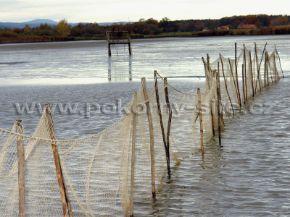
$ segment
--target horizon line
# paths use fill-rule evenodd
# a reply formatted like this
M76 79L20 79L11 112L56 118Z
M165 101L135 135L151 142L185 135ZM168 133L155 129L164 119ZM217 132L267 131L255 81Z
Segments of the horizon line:
M168 18L170 22L171 21L175 21L190 20L219 20L225 18L237 17L256 16L264 16L262 15L271 16L290 16L290 14L269 14L261 13L259 14L241 14L237 15L223 16L216 18L183 18L171 19L170 17L166 17L166 16L160 19L157 19L153 17L145 18L139 18L139 20L130 21L122 20L116 21L118 20L112 21L70 21L66 18L59 18L61 19L55 18L33 18L28 20L18 21L0 21L0 23L22 23L40 20L47 20L51 21L58 22L62 20L66 20L69 23L122 23L120 22L133 23L138 22L142 19L146 20L150 19L154 19L155 20L160 21L164 18Z

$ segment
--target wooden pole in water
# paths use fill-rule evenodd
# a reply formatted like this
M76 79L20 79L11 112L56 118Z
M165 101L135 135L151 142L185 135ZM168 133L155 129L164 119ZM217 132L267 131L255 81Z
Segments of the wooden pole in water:
M266 61L265 59L266 65L266 74L267 76L266 75L267 81L267 86L271 85L270 84L269 73L269 55L267 51L265 54Z
M209 71L208 61L206 62L204 58L205 57L202 57L202 61L204 65L205 74L206 80L206 84L209 89L210 86L208 76L209 76L208 73L209 73L208 69Z
M230 59L228 59L228 61L229 63L231 76L233 81L236 92L237 102L239 103L240 102L239 91L237 87L236 81L233 70L233 67Z
M138 93L134 92L134 96L132 108L131 110L132 114L132 120L131 139L132 139L131 143L132 147L131 154L131 182L130 197L130 201L129 216L132 217L134 216L134 199L135 181L135 171L136 153L136 133L137 117L136 110L137 98L137 94Z
M131 57L132 53L131 42L129 39L128 46L129 54Z
M260 70L261 68L262 63L265 58L264 57L266 51L267 43L265 43L264 48L263 50L261 59L259 65ZM264 70L264 86L265 84L265 68ZM262 88L261 86L260 90L261 92Z
M224 78L225 87L229 101L231 105L233 115L234 117L234 110L231 98L229 93L227 84L227 80L225 76L224 67L224 63L221 55L220 53L220 58L222 69L223 78Z
M250 63L249 67L250 71L249 71L251 82L252 94L253 99L255 95L254 85L254 81L253 70L252 58L251 51L249 51L249 58L250 62L249 65Z
M147 90L146 80L147 79L143 78L141 80L143 91L144 98L145 102L147 115L149 128L150 142L150 149L151 167L151 179L152 197L154 199L156 199L156 195L155 176L155 159L154 140L154 134L152 117Z
M221 140L221 115L220 106L221 100L220 83L220 62L218 62L218 69L216 77L217 81L217 105L218 121L218 134L219 142L219 146L222 147Z
M270 58L269 54L267 58L268 62L267 60L268 64L268 76L269 82L268 80L269 84L268 84L269 86L271 82L272 85L273 81L273 73L275 73L275 66L272 66L274 67L274 71L271 69L273 69L271 66Z
M245 101L243 102L247 102L248 96L247 80L247 60L246 51L246 47L244 43L243 47L244 45L244 56L243 54L244 58L244 78L245 94Z
M257 75L255 87L255 93L256 95L258 84L260 89L261 88L260 73L259 61L257 47L257 45L258 44L254 43L255 47L254 51L255 50L256 65Z
M215 136L215 126L214 122L213 107L213 102L211 99L210 104L210 111L211 119L212 131L212 135Z
M167 150L166 148L168 158L167 159L167 164L168 176L169 180L171 177L170 160L170 139L171 127L172 115L172 111L169 99L168 86L167 78L165 76L164 81L164 85L165 99L167 107L169 114L169 116L167 126L167 134L166 138L167 146Z
M264 86L265 88L268 84L268 80L267 69L268 66L267 61L267 52L265 53L264 62Z
M281 59L278 51L276 46L275 45L275 50L278 57L279 62L281 71L282 71L282 75L284 79L284 72L282 66Z
M274 60L273 59L274 63L274 71L275 75L274 80L275 82L279 80L279 76L277 68L276 59L276 52L277 54L276 50L273 56Z
M236 81L239 99L239 105L241 110L242 106L241 97L239 85L238 74L238 67L237 52L237 43L235 43L235 71Z
M163 123L163 119L161 110L159 94L158 81L157 75L157 71L154 71L155 89L155 93L157 105L158 110L159 120L162 136L162 138L164 146L167 162L167 172L169 180L171 176L170 173L170 161L167 159L170 159L167 143L165 135L165 131Z
M245 90L245 86L244 82L245 84L244 73L244 64L242 64L242 83L243 97L243 101L245 105L246 103L246 98Z
M17 137L17 149L18 169L18 178L19 198L19 217L24 217L26 216L25 205L25 152L23 142L23 135L22 137L23 131L22 122L21 120L17 120L16 123L16 133L18 134Z
M200 150L203 158L205 153L204 147L203 136L204 138L203 125L203 119L202 108L202 104L201 95L200 88L197 89L198 103L199 118L200 122Z
M50 137L52 141L51 147L52 147L53 154L56 171L57 179L59 186L63 211L63 216L66 217L68 216L71 217L73 216L71 207L65 185L64 178L62 170L60 157L58 151L57 145L55 141L56 139L53 121L52 116L49 105L46 105L45 108L48 124Z

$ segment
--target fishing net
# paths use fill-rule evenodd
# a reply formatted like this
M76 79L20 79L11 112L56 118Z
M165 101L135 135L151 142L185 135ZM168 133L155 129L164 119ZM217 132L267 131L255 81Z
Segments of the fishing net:
M199 152L203 155L206 150L204 145L216 137L224 127L224 119L232 117L243 108L261 91L283 77L283 73L277 49L270 53L265 49L252 52L245 47L235 60L221 56L215 61L211 62L209 57L203 59L205 71L205 84L201 89L187 90L180 90L155 71L154 88L147 89L146 80L142 80L141 88L135 93L127 106L127 112L119 121L102 131L84 138L64 140L56 138L55 131L49 107L45 109L32 136L25 136L20 123L16 122L10 130L0 129L0 216L21 216L25 212L27 216L81 216L133 216L134 206L157 197L159 193L163 191L164 184L171 176L171 168L185 157ZM20 193L19 172L23 163L24 169L24 194ZM24 148L24 162L20 161L20 146ZM25 211L21 210L21 205L25 207ZM25 195L24 200L21 196Z

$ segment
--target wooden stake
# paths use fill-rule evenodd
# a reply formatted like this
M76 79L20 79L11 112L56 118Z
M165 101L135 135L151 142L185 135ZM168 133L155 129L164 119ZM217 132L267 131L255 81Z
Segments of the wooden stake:
M237 101L240 105L240 100L241 102L240 98L239 89L238 91L235 77L233 73L233 67L230 59L228 59L229 64L230 68L231 77L233 78L233 82L235 87L236 93Z
M212 106L213 102L211 99L210 104L210 112L211 118L212 132L213 136L215 136L215 126L214 121L213 108L212 109L213 105Z
M279 76L277 68L276 59L276 55L277 51L275 51L274 55L273 59L274 58L273 62L274 60L274 67L275 79L274 79L276 83L279 79Z
M207 63L204 58L205 57L202 57L202 61L204 65L205 74L206 78L206 83L208 88L210 88L209 79L209 77L208 72L209 72L208 69L209 71L208 61L207 59Z
M143 91L144 98L145 102L147 115L149 128L150 140L150 148L151 166L151 180L152 194L152 198L155 199L156 199L156 195L155 178L155 159L154 140L154 134L152 117L147 90L146 80L147 79L143 78L141 80Z
M128 46L129 54L131 57L132 53L131 42L129 39Z
M224 69L224 65L223 60L221 55L220 53L220 58L222 69L223 76L225 85L225 87L229 101L231 105L233 115L234 117L234 110L231 98L229 93L227 84L227 80L225 76Z
M168 150L167 143L165 135L165 132L163 123L163 119L161 110L159 94L158 81L157 75L157 71L154 71L155 89L155 93L157 105L159 118L159 121L161 129L163 143L165 151L167 162L167 172L169 180L171 176L170 173L170 161L168 159L170 158L170 154Z
M264 64L264 87L268 86L268 71L267 73L268 69L268 65L267 62L268 64L267 57L267 52L265 53Z
M170 180L171 176L170 159L171 159L170 154L170 139L171 127L172 115L172 111L169 99L168 88L168 84L166 76L164 79L164 85L165 99L167 107L169 114L169 116L167 126L167 134L166 139L167 147L166 152L167 150L167 165L168 177Z
M282 70L282 75L284 79L284 72L282 66L281 59L278 51L275 45L275 50L278 57L279 62L281 70Z
M240 109L242 108L242 104L240 90L239 86L238 73L238 67L237 52L237 43L235 43L235 70L236 82L237 86L238 94Z
M18 177L19 197L19 217L24 217L26 216L25 207L25 152L23 142L23 137L21 136L23 133L22 121L21 120L17 120L16 123L16 133L18 134L17 137L17 148L18 168Z
M199 112L200 128L200 148L202 156L203 158L205 153L204 145L203 136L204 138L203 125L203 121L202 106L201 95L200 88L197 89L198 101L198 108Z
M262 54L261 60L260 61L259 68L261 68L262 63L264 59L264 56L266 51L267 43L265 43L264 48ZM265 69L264 71L264 87L265 85ZM260 88L260 92L262 89L263 88Z
M221 117L220 106L221 100L220 83L220 64L218 61L218 69L216 77L217 81L217 105L218 121L218 132L219 142L219 146L222 147L221 140L221 119L222 121Z
M266 68L267 86L270 86L270 82L269 71L269 55L267 51L265 55L266 59L266 65L267 67Z
M245 98L244 103L246 103L248 98L248 94L247 81L247 60L246 53L246 49L245 45L243 45L244 47L244 78L245 94Z
M110 57L112 55L111 50L111 45L112 44L108 43L108 56Z
M132 217L134 216L134 199L135 181L135 171L136 153L136 133L137 117L136 110L137 98L137 94L138 93L134 92L134 96L132 108L131 110L132 114L132 122L131 137L132 141L131 160L131 182L130 199L130 203L129 216Z
M56 139L55 133L52 116L49 105L46 105L45 107L45 111L47 115L49 131L51 140L53 141L51 145L53 153L54 160L56 171L57 178L59 186L60 193L63 211L63 216L66 217L68 216L71 217L73 216L71 207L65 185L64 178L62 171L60 156L59 155L57 145L55 141Z
M260 73L259 59L258 58L257 44L255 42L254 46L255 44L255 54L256 62L257 74L257 78L255 88L255 95L257 91L257 87L259 83L259 89L261 89Z
M249 55L250 63L249 62L250 66L249 64L250 72L249 70L251 82L252 93L252 97L256 96L255 95L254 84L253 68L252 59L251 51L249 51Z
M244 64L242 64L242 83L243 97L244 104L246 104L246 100L245 87L244 71Z
M273 58L274 58L273 62L274 66L274 82L278 80L277 68L276 61L276 55L274 52ZM273 83L273 80L272 81Z

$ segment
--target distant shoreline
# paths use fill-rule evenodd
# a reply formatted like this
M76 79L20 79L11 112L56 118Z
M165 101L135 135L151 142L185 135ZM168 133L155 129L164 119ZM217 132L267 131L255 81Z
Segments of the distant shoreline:
M122 32L128 32L132 39L176 37L233 36L247 36L270 35L290 35L290 16L284 15L265 15L261 14L257 15L235 16L218 19L188 20L171 20L165 17L160 20L151 18L146 20L141 18L138 22L120 23L114 23L110 25L103 25L96 23L80 23L70 24L67 20L62 20L56 23L40 23L45 21L40 20L37 24L31 25L27 24L21 27L10 27L0 26L0 43L20 43L47 42L70 41L93 40L105 40L108 31L117 33L116 37L123 37Z
M229 37L234 36L232 37L239 36L268 36L289 35L290 37L290 33L284 34L245 34L247 33L241 34L228 34L224 32L220 31L212 31L207 32L204 31L202 32L193 33L189 32L181 32L165 33L157 35L149 35L139 36L137 37L133 36L132 39L148 39L169 38L193 38L214 37L224 37L228 36ZM106 40L106 38L104 37L78 37L74 38L70 37L66 38L61 38L35 37L33 38L26 39L16 38L0 38L0 44L11 44L26 43L57 42L63 42L84 41L95 40L99 41L102 40Z

